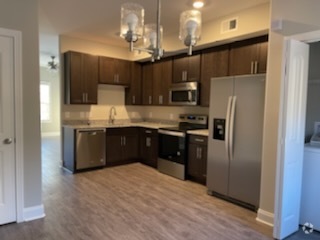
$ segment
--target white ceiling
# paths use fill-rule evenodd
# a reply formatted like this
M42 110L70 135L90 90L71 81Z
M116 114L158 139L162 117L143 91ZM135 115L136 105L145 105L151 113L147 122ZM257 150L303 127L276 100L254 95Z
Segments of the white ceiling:
M56 36L62 34L70 36L99 42L111 45L127 47L127 43L119 38L120 24L120 9L122 3L129 2L127 0L39 0L39 20L40 42L40 51L52 54L57 53L56 46L52 46L53 43L49 36ZM206 0L206 6L201 10L203 24L208 21L225 15L268 2L270 0ZM179 24L179 17L181 12L192 8L191 4L193 0L162 0L162 4L161 23L164 29L164 36L172 34L176 32L178 38ZM141 4L145 9L145 23L156 22L156 10L157 0L129 0L130 1Z

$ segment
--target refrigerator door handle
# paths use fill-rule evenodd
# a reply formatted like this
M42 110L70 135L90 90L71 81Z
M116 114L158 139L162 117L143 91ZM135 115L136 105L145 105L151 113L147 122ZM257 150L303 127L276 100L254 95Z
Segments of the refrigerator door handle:
M225 130L225 149L227 156L228 161L230 160L229 147L230 147L229 144L229 134L230 128L229 130L230 122L230 113L232 105L232 98L233 100L232 96L229 96L228 101L226 117Z
M233 160L234 153L233 149L234 127L236 106L236 102L237 98L238 97L234 96L232 98L232 103L230 119L229 139L229 154L230 160Z

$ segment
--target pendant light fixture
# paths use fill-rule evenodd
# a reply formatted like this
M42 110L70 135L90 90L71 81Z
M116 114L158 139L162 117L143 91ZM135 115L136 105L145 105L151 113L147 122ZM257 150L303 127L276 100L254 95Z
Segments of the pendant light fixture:
M161 9L161 0L157 0L157 20L156 24L144 24L144 9L141 5L134 3L126 3L121 5L121 23L120 36L128 42L130 51L138 50L139 51L148 52L151 56L152 61L160 59L163 55L164 50L162 48L163 29L160 23ZM192 48L199 41L201 32L201 12L197 10L191 10L180 13L180 32L179 37L188 48L188 54L192 56ZM143 39L143 48L134 47L134 43L140 39Z

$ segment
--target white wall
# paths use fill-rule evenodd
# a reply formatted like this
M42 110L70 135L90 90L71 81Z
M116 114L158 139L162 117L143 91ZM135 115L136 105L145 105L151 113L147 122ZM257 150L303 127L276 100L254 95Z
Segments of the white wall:
M41 186L41 179L40 128L40 115L39 92L39 74L38 25L38 6L37 8L38 0L32 0L24 1L18 0L0 0L0 27L22 31L22 63L23 71L22 75L23 81L23 132L24 136L23 140L24 148L24 208L42 205Z
M271 13L270 22L281 19L283 20L283 30L278 32L269 31L269 43L268 64L266 88L266 92L264 128L262 167L261 192L260 199L260 207L258 217L263 220L273 223L273 216L275 204L274 202L275 196L275 178L277 161L279 134L278 130L279 126L279 120L281 113L281 92L283 61L283 45L284 37L288 35L301 33L310 31L320 29L320 23L319 19L320 5L318 0L271 0Z

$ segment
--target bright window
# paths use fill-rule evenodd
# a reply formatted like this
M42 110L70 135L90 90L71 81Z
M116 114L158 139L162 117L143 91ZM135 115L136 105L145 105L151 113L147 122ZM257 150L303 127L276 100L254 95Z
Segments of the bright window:
M51 102L50 87L51 87L49 83L41 82L40 87L40 93L41 111L41 121L50 121L51 119Z

